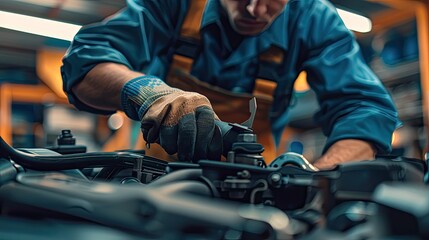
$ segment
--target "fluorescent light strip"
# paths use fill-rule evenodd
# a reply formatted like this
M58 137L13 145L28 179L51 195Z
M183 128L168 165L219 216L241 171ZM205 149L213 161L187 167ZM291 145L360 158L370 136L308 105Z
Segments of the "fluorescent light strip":
M2 11L0 11L0 27L23 32L59 39L69 41L71 41L81 27L80 25L71 24L57 21L13 13ZM372 24L371 20L365 17L337 8L338 13L347 27L351 30L364 33L372 30Z
M0 11L0 27L23 32L44 36L59 39L68 41L72 41L73 37L78 31L82 27L79 25L72 24L56 21L35 17L19 14L12 13L3 11Z
M342 19L347 28L354 31L365 33L370 32L372 28L372 23L370 19L360 15L353 13L337 8L337 11L339 15Z

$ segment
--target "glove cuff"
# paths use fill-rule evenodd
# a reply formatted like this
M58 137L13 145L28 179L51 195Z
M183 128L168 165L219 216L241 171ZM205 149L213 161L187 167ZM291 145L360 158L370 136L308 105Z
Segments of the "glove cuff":
M123 111L125 112L127 116L134 120L140 120L149 107L158 99L161 97L171 93L181 91L179 89L170 87L167 84L157 77L149 75L145 75L133 79L127 82L122 89L121 94L121 103Z

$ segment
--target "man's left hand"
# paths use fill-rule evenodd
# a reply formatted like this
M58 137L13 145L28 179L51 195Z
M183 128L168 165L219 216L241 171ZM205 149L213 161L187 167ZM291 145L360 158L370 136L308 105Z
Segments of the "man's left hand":
M362 140L354 139L346 139L335 142L314 164L314 166L322 170L325 169L332 169L337 165L343 163L355 161L370 160L374 160L376 152L374 148L371 143Z

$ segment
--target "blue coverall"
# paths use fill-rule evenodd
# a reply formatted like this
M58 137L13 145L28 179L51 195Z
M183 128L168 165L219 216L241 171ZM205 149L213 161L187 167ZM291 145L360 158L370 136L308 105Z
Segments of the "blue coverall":
M273 111L283 110L282 114L272 119L273 125L286 124L284 114L288 113L280 108L285 99L281 98L292 92L294 81L300 72L306 70L308 83L315 92L321 109L315 116L316 123L320 125L327 138L326 149L336 141L349 138L365 140L373 143L379 153L385 153L391 150L390 146L392 133L400 124L395 107L390 96L380 81L365 63L352 33L347 29L331 4L325 0L290 0L283 11L267 30L258 35L245 37L236 46L230 41L233 31L226 26L225 14L218 0L208 0L201 24L201 38L202 48L193 65L192 74L201 80L228 90L235 91L252 92L258 61L258 55L273 45L284 51L284 61L273 70L277 76L277 87L274 98ZM157 76L163 79L167 73L171 59L171 47L179 36L180 27L186 14L189 1L181 0L128 0L126 8L102 22L83 27L76 36L63 61L64 64L61 69L64 83L64 89L68 94L70 102L80 109L94 112L103 113L80 102L71 91L72 87L80 81L97 64L103 62L116 62L127 66L133 70Z

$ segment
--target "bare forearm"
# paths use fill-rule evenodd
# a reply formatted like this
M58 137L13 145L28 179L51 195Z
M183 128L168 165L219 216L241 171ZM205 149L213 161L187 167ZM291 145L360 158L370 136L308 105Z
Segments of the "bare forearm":
M121 110L120 98L121 90L125 83L134 78L143 75L142 73L132 71L123 65L115 63L101 63L94 67L85 77L80 83L73 87L72 91L82 102L92 107L102 110Z
M374 159L375 155L375 150L371 144L362 140L352 139L345 139L339 141L335 143L329 148L327 152L318 159L314 165L320 169L327 169L335 167L335 165L347 162L356 161L366 160L370 160Z

